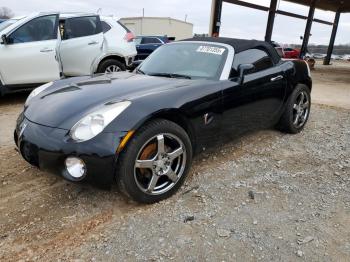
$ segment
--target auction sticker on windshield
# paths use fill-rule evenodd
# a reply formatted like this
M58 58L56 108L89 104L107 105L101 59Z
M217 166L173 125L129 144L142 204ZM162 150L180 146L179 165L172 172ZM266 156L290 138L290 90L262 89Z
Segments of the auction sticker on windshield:
M197 50L195 51L199 52L208 53L219 55L222 55L224 53L225 49L225 48L216 47L210 46L199 46Z

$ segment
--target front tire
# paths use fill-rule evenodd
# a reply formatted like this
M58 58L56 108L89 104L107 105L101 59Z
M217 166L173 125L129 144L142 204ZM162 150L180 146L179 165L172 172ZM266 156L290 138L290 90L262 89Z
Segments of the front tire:
M125 71L126 69L126 65L121 62L115 59L108 59L100 63L99 67L98 65L97 73L112 73L116 72Z
M311 104L311 100L310 89L305 85L299 83L293 91L288 100L286 104L285 110L282 115L277 126L281 131L288 133L294 134L298 133L303 130L304 127L308 120L310 112Z
M118 187L121 192L138 202L145 203L154 203L167 198L174 194L180 187L183 183L189 171L192 161L192 148L190 140L185 130L173 122L162 119L158 119L150 122L140 128L128 144L126 148L121 154L119 160L116 177Z

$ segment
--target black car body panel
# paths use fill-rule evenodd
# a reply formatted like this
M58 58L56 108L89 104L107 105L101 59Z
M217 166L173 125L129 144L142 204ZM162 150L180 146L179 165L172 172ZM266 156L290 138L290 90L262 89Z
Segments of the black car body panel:
M101 184L110 184L115 175L115 169L118 159L118 148L123 137L130 131L136 131L150 119L163 118L173 121L182 126L189 135L196 154L207 147L220 142L224 138L235 136L251 130L270 127L276 124L284 110L287 101L294 88L301 83L307 85L311 90L312 84L306 63L302 61L277 61L271 68L244 76L243 81L233 78L222 80L193 79L157 77L135 73L124 72L107 75L101 75L72 78L58 81L41 93L32 99L19 118L15 132L15 141L25 159L30 163L45 169L51 169L68 179L64 167L64 161L67 156L78 156L86 162L88 173L87 177ZM132 103L100 133L95 137L87 141L79 143L72 141L69 135L71 128L81 119L98 108L111 101L115 102L127 100Z
M62 88L62 82L58 85L54 85L33 99L31 106L24 111L25 115L30 121L51 127L55 127L68 130L79 120L85 115L99 107L102 104L112 101L116 101L130 100L134 105L124 111L136 116L136 118L152 114L161 110L172 109L181 109L185 110L187 102L205 97L207 94L212 92L212 85L218 85L217 91L220 92L220 81L214 81L194 80L154 77L130 73L121 73L116 77L111 77L103 75L90 79L81 80L80 78L75 81L73 77ZM116 127L120 130L128 130L133 127L130 123L134 120L130 116L123 120L123 115L105 129L112 132ZM41 108L45 108L45 114L36 114ZM69 110L67 110L67 104L69 104ZM78 100L80 103L73 103ZM189 96L188 91L192 91Z
M106 132L135 130L148 119L157 115L166 114L180 114L188 120L198 141L205 147L207 141L211 141L209 134L216 131L212 138L219 134L219 117L215 117L213 122L208 126L204 125L203 114L208 112L214 116L222 113L221 99L222 81L194 80L153 77L130 73L120 73L117 78L103 75L91 79L73 78L65 81L66 85L54 85L33 99L31 106L24 111L25 117L32 122L45 126L68 130L85 115L93 111L102 104L112 101L131 100L133 105L128 108L103 131ZM36 114L41 108L45 108L45 114ZM80 103L73 103L78 99ZM67 111L67 104L71 105ZM216 91L212 92L214 86Z
M69 138L67 130L49 127L37 124L30 121L22 115L17 123L15 134L15 142L24 159L31 164L49 172L62 176L67 179L70 180L64 166L64 162L67 156L75 156L83 159L87 167L87 180L104 187L112 184L114 170L117 159L115 154L119 145L121 139L125 136L126 132L114 132L112 133L106 132L95 137L87 143L68 143Z

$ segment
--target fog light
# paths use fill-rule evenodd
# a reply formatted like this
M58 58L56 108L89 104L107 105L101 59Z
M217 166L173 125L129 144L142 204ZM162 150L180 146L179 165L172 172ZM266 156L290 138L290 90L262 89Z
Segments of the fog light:
M81 179L85 176L86 172L86 167L84 162L80 158L74 157L68 157L65 161L66 171L67 169L68 174L77 180Z

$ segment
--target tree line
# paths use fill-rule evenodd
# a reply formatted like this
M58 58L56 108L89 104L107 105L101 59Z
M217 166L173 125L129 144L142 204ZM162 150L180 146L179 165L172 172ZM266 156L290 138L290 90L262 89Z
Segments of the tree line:
M13 17L14 15L13 11L9 8L4 6L2 7L0 7L0 19L8 19Z

